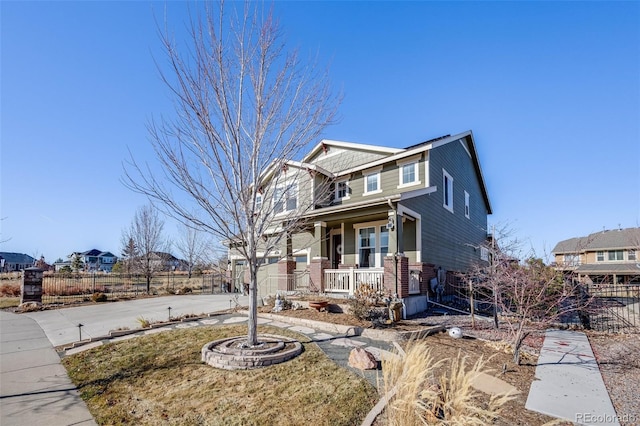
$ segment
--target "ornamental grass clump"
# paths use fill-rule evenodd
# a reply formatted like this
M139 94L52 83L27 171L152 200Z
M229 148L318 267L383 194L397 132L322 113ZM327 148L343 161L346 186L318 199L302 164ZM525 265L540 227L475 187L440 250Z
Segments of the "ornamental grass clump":
M454 358L435 360L425 342L414 343L410 344L404 357L395 357L383 360L382 365L385 390L391 397L386 409L387 424L391 426L400 426L409 424L446 425L483 425L492 423L498 418L501 408L514 397L508 394L485 396L472 387L473 380L481 373L488 373L485 362L481 356L470 368L468 364L468 357L459 354Z

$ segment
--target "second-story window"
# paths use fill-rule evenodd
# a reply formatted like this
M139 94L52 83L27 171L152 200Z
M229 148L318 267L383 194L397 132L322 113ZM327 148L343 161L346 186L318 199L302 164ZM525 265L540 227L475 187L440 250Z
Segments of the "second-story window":
M411 184L417 182L417 163L412 163L406 164L401 167L402 171L401 184L406 185Z
M611 261L620 261L624 260L623 255L623 251L621 250L610 250L612 251L608 251L608 260Z
M369 193L374 192L379 190L379 173L373 173L365 176L365 193Z
M297 183L293 182L284 185L280 185L275 188L274 195L274 211L276 214L295 210L297 207L297 201L298 187Z
M631 261L635 261L637 260L636 251L634 250L629 250L628 253L628 260Z
M339 181L341 182L336 182L335 189L335 197L333 197L337 200L348 199L349 197L349 186L348 181Z
M382 166L378 166L373 168L362 171L363 178L364 182L364 190L363 195L369 195L382 192L381 181L381 176Z
M604 260L604 251L597 251L596 256L596 260L599 262L603 262Z
M255 211L256 213L260 211L262 207L262 203L263 199L262 194L258 194L256 195L255 204Z
M470 217L470 196L468 192L466 191L464 191L465 199L465 217L469 219Z
M443 207L444 207L453 213L453 179L443 168Z

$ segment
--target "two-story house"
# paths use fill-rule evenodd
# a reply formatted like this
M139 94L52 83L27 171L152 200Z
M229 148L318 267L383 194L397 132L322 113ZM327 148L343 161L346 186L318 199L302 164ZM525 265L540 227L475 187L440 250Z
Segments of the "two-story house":
M117 261L117 256L107 251L103 251L96 249L92 249L84 252L74 252L67 257L71 260L64 262L58 262L54 263L55 270L58 271L67 266L71 267L73 258L78 255L84 266L84 271L98 271L111 272L113 267Z
M577 237L561 241L552 250L556 268L567 273L577 274L577 278L587 282L617 284L640 284L640 228L626 228L628 229L605 230L591 234L585 237Z
M449 135L400 149L328 140L323 140L299 161L286 163L288 167L302 169L308 172L295 174L295 180L285 180L272 192L265 192L265 197L273 196L276 214L294 211L312 198L311 208L300 213L305 225L281 241L279 247L264 255L265 261L258 271L258 290L260 294L305 289L327 293L353 294L357 287L364 284L402 299L406 316L426 309L430 280L451 281L457 272L465 272L474 264L488 261L487 220L491 207L472 132L468 131L454 136ZM237 290L247 283L246 262L231 245L229 252L231 278ZM260 204L269 202L259 198Z

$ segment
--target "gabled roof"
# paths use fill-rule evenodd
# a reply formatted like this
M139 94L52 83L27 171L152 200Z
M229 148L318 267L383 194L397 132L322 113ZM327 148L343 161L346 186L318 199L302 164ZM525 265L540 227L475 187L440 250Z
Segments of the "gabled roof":
M491 214L492 210L485 181L479 161L476 149L472 131L471 130L454 135L448 135L437 138L411 146L407 149L401 149L392 155L359 166L344 170L337 174L339 176L346 175L380 165L400 160L406 157L410 157L416 154L433 149L446 144L457 142L464 139L468 148L468 153L471 158L481 190L488 213Z
M27 254L11 252L0 252L0 258L4 258L6 263L27 264L31 264L35 262L35 259Z
M81 253L82 255L87 256L99 256L101 252L101 251L96 249L92 249L85 252Z
M625 228L627 229L607 230L591 234L585 237L576 237L558 242L552 251L553 254L572 253L583 253L589 251L597 251L619 249L640 249L640 228Z
M378 153L392 155L404 151L403 149L394 148L372 145L357 143L322 139L302 160L302 162L307 162L320 151L324 149L327 146L332 146L361 151L376 152Z

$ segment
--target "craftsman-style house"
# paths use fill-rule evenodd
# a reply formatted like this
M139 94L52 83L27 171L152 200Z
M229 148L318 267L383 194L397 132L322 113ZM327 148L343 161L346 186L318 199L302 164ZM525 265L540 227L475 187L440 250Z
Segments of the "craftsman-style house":
M591 234L585 237L576 237L558 242L552 251L556 268L567 273L575 274L581 281L589 283L626 284L640 284L640 228L625 228L627 229L605 230Z
M401 149L327 140L320 141L301 161L287 163L289 167L304 169L310 173L297 175L313 181L306 191L302 182L289 181L271 193L280 197L274 201L276 213L294 211L302 204L302 197L310 197L312 207L301 213L305 226L282 240L278 248L266 253L258 274L258 292L263 295L283 291L307 290L328 293L354 294L356 287L367 284L374 290L401 297L406 316L424 310L434 277L442 285L454 279L457 272L466 272L472 265L488 260L487 220L491 207L472 132L468 131L460 134L445 136ZM230 244L229 253L231 280L237 291L249 282L245 272L245 261ZM321 180L330 184L313 184Z

